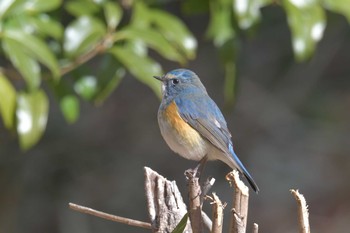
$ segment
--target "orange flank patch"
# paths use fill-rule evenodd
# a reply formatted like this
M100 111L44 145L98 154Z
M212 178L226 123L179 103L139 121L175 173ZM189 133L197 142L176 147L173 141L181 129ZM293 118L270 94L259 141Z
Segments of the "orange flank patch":
M187 123L182 119L178 112L177 107L175 102L173 100L166 109L164 113L165 117L170 125L171 125L176 132L177 134L183 141L188 143L192 145L197 145L202 139L202 138L199 133L195 130Z

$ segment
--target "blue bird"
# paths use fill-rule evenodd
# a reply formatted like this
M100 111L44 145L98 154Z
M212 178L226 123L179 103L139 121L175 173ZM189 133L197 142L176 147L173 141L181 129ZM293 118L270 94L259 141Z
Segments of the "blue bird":
M219 108L209 96L205 88L196 74L190 70L184 69L177 69L169 72L161 77L153 76L162 82L162 92L163 98L158 113L158 121L161 133L165 141L172 150L186 159L198 161L209 160L220 160L225 163L233 169L238 169L239 172L244 175L255 192L260 191L252 177L237 156L234 151L230 133L227 127L227 124Z

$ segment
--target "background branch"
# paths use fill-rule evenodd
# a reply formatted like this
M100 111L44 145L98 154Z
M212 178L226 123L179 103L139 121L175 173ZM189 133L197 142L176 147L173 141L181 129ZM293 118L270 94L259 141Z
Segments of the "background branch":
M60 71L60 75L62 76L73 70L83 64L90 60L94 57L101 53L104 53L107 49L111 47L115 41L114 42L113 33L115 31L110 31L112 32L109 32L97 43L89 51L82 55L78 57L74 60L66 65L61 67Z

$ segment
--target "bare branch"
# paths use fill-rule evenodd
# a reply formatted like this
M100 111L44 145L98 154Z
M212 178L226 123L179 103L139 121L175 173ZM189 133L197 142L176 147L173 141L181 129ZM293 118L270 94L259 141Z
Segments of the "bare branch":
M62 76L73 70L83 64L90 60L94 57L100 53L101 53L106 49L103 45L104 43L100 42L102 43L99 43L89 51L86 53L77 58L72 62L62 67L61 66L60 75Z
M300 191L292 189L290 191L293 195L297 202L298 206L298 215L299 229L299 233L310 233L309 217L308 208L306 201L303 195L298 192Z
M234 184L235 188L235 190L233 198L233 206L230 224L230 233L245 233L246 231L248 213L249 191L248 187L240 180L238 171L234 170L227 175L226 178L229 182Z
M90 60L99 54L103 53L107 49L113 44L113 35L111 32L106 34L102 40L97 43L87 52L78 57L73 61L60 68L60 75L62 76L73 70L83 64Z
M83 206L72 203L69 203L69 207L72 209L82 213L88 214L101 218L108 220L125 224L132 226L144 228L149 229L151 229L151 224L149 223L131 219L114 215L109 214L99 211Z
M191 225L193 233L202 233L203 229L202 214L201 215L202 210L201 193L201 188L199 184L199 179L200 178L196 177L196 172L191 172L193 171L189 170L185 172L185 173L187 180L189 195L189 206L190 204L189 212L189 216L191 221Z

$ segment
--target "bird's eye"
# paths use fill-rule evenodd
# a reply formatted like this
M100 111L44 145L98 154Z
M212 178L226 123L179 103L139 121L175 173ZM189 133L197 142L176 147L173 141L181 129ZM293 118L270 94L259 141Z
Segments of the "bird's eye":
M173 79L172 78L172 83L176 85L177 84L179 83L179 79L175 79L177 78Z

